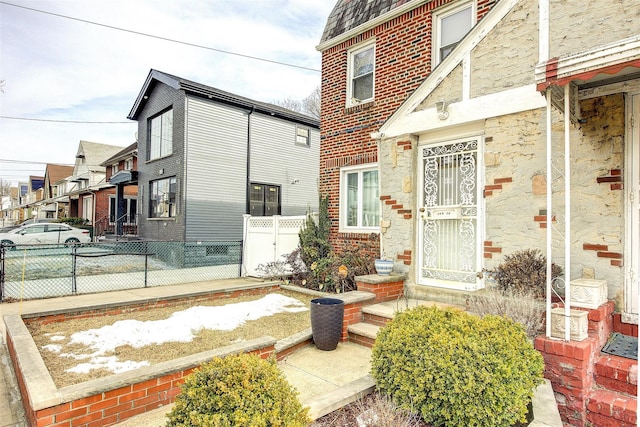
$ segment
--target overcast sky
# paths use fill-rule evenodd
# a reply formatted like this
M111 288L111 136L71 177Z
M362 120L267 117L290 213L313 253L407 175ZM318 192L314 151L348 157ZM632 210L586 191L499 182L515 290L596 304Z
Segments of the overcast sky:
M320 70L321 55L316 49L328 16L336 0L10 0L0 0L0 79L4 80L0 103L0 179L15 182L31 175L44 175L45 163L73 164L80 139L125 147L134 142L137 125L126 118L149 72L152 68L260 101L271 102L287 98L302 100L320 83L320 73L223 53L219 50L290 64L313 70ZM114 27L207 47L200 48L144 36L107 27ZM51 121L117 122L112 124L64 123Z

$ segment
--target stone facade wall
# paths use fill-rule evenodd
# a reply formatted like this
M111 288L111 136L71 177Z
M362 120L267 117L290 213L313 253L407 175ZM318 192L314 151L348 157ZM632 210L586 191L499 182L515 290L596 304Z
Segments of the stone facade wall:
M607 280L610 298L621 304L623 285L622 259L624 231L624 204L622 186L618 180L601 179L619 173L624 163L624 100L621 94L581 101L582 115L587 121L580 128L574 127L571 132L572 144L571 154L572 262L570 274L572 279L582 277L583 271L593 271L597 279ZM546 136L545 109L486 119L484 126L484 145L480 149L483 155L485 225L484 232L484 269L494 269L507 254L526 249L537 249L546 252ZM418 247L416 232L420 212L415 212L421 187L418 164L419 150L415 140L396 139L380 141L381 196L383 200L381 236L385 255L396 260L395 271L406 273L415 282L415 269L418 258L417 254L404 255ZM554 227L558 230L553 245L553 261L564 267L564 182L561 178L553 183ZM564 148L562 118L558 112L554 115L553 162L561 170L564 166Z
M550 43L550 58L571 54L588 50L593 47L607 44L622 39L640 34L640 3L636 0L618 0L605 2L606 8L602 2L577 2L572 0L550 1L550 32L552 36ZM587 31L576 31L576 23L590 23L581 27ZM538 3L534 1L530 3Z
M538 60L538 1L525 1L517 4L507 15L480 43L471 53L471 97L486 95L506 89L523 86L534 83L534 70Z

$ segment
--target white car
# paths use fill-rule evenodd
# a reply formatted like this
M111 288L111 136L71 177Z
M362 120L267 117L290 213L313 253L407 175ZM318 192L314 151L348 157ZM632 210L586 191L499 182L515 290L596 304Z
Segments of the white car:
M4 233L0 233L0 243L7 245L34 244L64 244L69 245L81 243L89 243L91 240L89 230L75 228L63 223L36 223L22 226Z

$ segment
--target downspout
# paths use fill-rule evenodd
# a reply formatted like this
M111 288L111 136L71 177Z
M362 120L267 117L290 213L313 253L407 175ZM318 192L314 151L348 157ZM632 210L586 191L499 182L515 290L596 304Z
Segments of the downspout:
M255 110L255 106L253 106L247 115L247 131L246 154L246 166L245 189L246 194L245 197L245 214L250 215L250 178L251 156L251 116ZM244 244L246 240L246 233L248 221L245 219L243 227L243 237L241 242L240 255L240 269L239 276L242 277L242 273L247 270L243 263L245 259L244 254L245 249Z
M549 88L545 94L546 100L546 225L546 293L546 328L545 333L546 337L551 337L551 311L552 289L552 134L551 129L552 125L551 100ZM539 64L546 64L549 58L549 0L539 0Z

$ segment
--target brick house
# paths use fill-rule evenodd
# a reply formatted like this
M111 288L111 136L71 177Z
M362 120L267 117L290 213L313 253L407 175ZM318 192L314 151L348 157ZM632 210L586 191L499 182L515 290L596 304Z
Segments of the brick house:
M117 236L137 236L137 220L138 216L137 201L138 190L137 181L137 141L102 162L102 166L106 167L106 181L114 188L110 190L105 189L109 197L108 206L108 216L103 216L96 224L95 234L99 236L108 234Z
M543 352L564 425L636 425L637 361L600 355L612 329L637 337L640 198L640 4L636 1L574 3L543 0L500 0L383 124L369 133L377 143L381 209L381 244L386 255L396 259L395 270L407 275L408 288L415 295L425 295L437 288L467 293L484 287L483 269L493 269L505 255L524 249L539 249L566 270L557 292L565 298L565 308L547 312L547 338L539 337L535 346ZM614 373L615 379L598 379L609 371ZM619 380L622 388L610 387Z
M492 0L457 1L395 0L391 1L339 0L328 18L318 49L322 54L321 146L320 159L320 194L329 198L329 214L332 221L330 239L337 251L346 244L373 240L374 248L379 244L377 235L380 231L380 215L378 187L378 146L371 136L424 80L435 66L446 56L467 31L479 21L496 2ZM384 202L397 208L398 215L408 221L415 217L412 207L396 205L389 199ZM411 249L407 247L398 254L408 263L412 262ZM411 242L409 235L401 237Z

